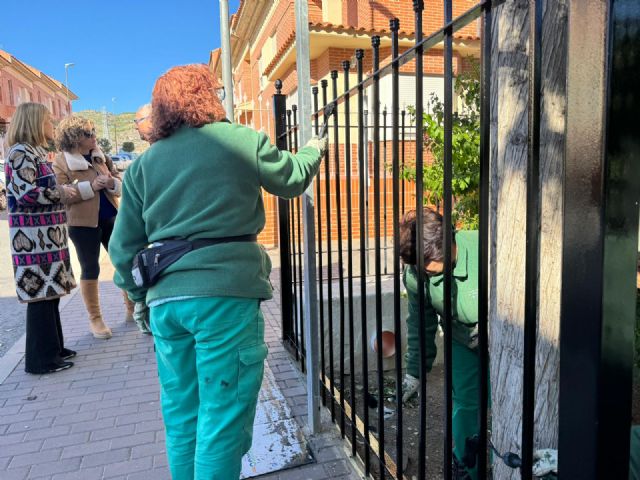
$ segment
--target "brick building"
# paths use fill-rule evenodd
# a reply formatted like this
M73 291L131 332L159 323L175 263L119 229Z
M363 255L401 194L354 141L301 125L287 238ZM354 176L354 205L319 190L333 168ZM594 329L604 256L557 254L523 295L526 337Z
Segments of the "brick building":
M269 133L273 137L273 116L271 98L275 92L274 81L281 79L288 106L296 104L298 88L296 66L295 21L294 0L241 0L238 10L231 18L231 47L234 88L235 121ZM350 59L352 66L349 75L350 85L356 85L354 50L361 49L365 50L364 66L366 75L372 71L371 37L377 35L381 37L380 62L383 66L391 61L391 35L388 22L393 18L400 19L400 53L415 44L413 0L309 0L309 15L311 72L312 85L320 85L322 80L329 80L328 98L332 100L331 70L343 71L342 62ZM454 34L454 75L468 64L467 57L480 57L479 25L475 23ZM444 87L442 45L425 53L423 80L425 89L425 103L434 92L442 100ZM415 104L415 70L414 61L402 66L400 81L400 103L403 108ZM441 0L426 0L423 21L424 36L441 28L443 21L443 6ZM265 193L265 207L267 211L267 224L260 240L266 244L277 244L277 204L275 199ZM391 77L381 78L380 89L381 112L385 107L391 107ZM210 68L220 76L222 67L219 49L210 54ZM454 1L454 18L475 4L473 0ZM358 167L354 160L352 176L353 196L358 193L357 174ZM364 101L368 111L372 112L371 97L367 89ZM355 130L351 134L352 144L350 150L355 153L357 136ZM405 150L409 159L416 146L407 142ZM351 114L354 120L358 114L356 105L352 101ZM338 95L344 92L342 76L338 82ZM346 151L342 142L344 132L340 131L340 152ZM406 195L410 204L413 190L408 187ZM391 199L391 182L388 178L387 192ZM331 161L331 175L335 174L333 161ZM414 141L409 132L408 139ZM369 166L369 176L373 173Z
M52 114L54 121L58 121L71 112L71 101L79 98L69 90L68 95L65 86L60 82L2 50L0 50L0 123L9 123L16 108L22 102L36 102L45 105Z

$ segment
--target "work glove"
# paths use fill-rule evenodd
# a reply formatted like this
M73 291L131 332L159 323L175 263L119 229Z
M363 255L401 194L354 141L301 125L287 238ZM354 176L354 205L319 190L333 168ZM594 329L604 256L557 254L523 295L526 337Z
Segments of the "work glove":
M136 302L134 309L133 318L137 326L141 332L148 335L152 334L150 326L149 315L149 309L144 302Z
M317 149L321 156L325 155L328 149L328 138L325 134L325 136L319 137L315 136L310 139L305 146L310 147Z
M532 468L532 472L535 477L541 477L553 473L557 473L558 461L557 450L549 449L540 449L534 451L534 463Z

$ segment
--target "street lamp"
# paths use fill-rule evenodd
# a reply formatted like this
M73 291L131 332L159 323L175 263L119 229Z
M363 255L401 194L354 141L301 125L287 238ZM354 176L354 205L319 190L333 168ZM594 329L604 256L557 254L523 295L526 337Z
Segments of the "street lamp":
M118 153L117 132L117 127L116 120L117 122L115 109L116 101L116 97L112 97L113 109L113 126L115 141L115 151L116 155Z
M64 64L65 72L65 85L66 89L67 109L67 114L71 113L70 112L70 101L69 96L68 75L68 70L69 68L74 66L76 64L72 63L66 63Z

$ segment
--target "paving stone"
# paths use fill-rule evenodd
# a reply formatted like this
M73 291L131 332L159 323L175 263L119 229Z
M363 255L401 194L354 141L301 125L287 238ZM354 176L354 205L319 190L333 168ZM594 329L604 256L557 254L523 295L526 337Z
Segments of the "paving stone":
M124 425L133 423L137 423L149 420L157 420L157 415L155 411L148 411L144 412L138 412L131 414L123 415L119 415L116 420L116 425Z
M27 412L11 414L8 414L0 416L0 424L13 424L18 423L27 422L34 419L37 412L31 411L33 412Z
M137 434L121 436L113 440L112 443L113 448L130 447L143 444L155 442L155 432L145 432Z
M5 446L19 443L23 440L25 436L25 432L20 432L11 434L0 436L0 450ZM4 452L3 453L4 456Z
M72 433L99 431L103 429L113 427L115 424L115 417L105 418L106 419L95 420L74 424L70 426Z
M94 430L91 434L91 440L96 441L116 438L127 435L132 435L135 431L135 425L126 425L122 426L102 429L100 430Z
M301 386L296 386L294 387L286 388L282 390L283 395L287 397L293 396L302 395L306 394L306 390L305 387Z
M79 413L78 410L79 409L77 405L73 405L68 408L76 407L76 411L75 413L57 416L55 418L54 425L62 425L71 424L90 421L96 419L96 411L88 411Z
M123 449L112 450L108 450L98 453L83 456L81 467L104 466L129 460L131 452L129 448L121 448Z
M29 466L54 462L57 462L60 458L62 450L60 447L55 449L45 450L39 452L35 452L27 454L17 455L12 458L9 468Z
M337 461L332 461L322 464L329 478L334 478L340 476L347 475L352 471L347 462L347 460L341 460Z
M128 474L151 469L153 465L153 457L144 457L141 458L120 462L110 464L105 466L104 475L104 479L115 477L119 475Z
M2 446L2 456L12 456L25 454L39 451L43 443L43 440L33 440L35 441L20 442Z
M149 443L144 445L134 446L132 449L131 457L132 459L150 456L157 455L161 455L166 453L166 446L164 442L156 442L154 443Z
M96 418L98 419L112 417L126 414L130 413L134 413L138 411L138 407L134 403L126 406L118 406L106 408L100 408L96 413Z
M22 422L15 423L11 424L7 430L7 433L24 432L30 430L34 430L49 427L52 425L54 418L50 417L51 418L45 418L34 420Z
M96 453L108 451L111 443L110 440L105 440L101 441L94 441L78 446L69 447L65 447L62 453L62 458L68 458L81 456L85 456Z
M103 466L97 466L97 467L81 469L74 472L63 473L54 475L51 480L86 480L101 479L103 474L104 468Z
M33 389L29 387L24 388L20 388L16 389L17 388L6 390L0 390L0 399L18 398L22 397L26 397L31 394Z
M155 420L137 423L135 425L135 429L136 433L140 433L150 431L164 431L164 424L162 420Z
M49 479L51 476L59 473L74 472L79 469L80 459L68 459L60 461L46 463L34 466L30 469L28 477L30 479L45 478Z
M24 480L27 478L30 468L31 467L20 467L22 468L10 469L2 472L2 480Z
M159 401L159 392L154 393L150 393L148 394L123 398L120 405L136 404L142 402Z
M162 467L166 467L167 465L167 459L166 455L155 455L153 458L153 462L154 468Z
M45 399L41 401L36 400L32 401L28 401L22 404L21 408L21 412L25 412L37 410L47 410L57 408L61 406L64 400L62 397L58 399Z
M45 449L57 447L66 447L75 445L84 444L88 441L89 437L89 432L80 432L82 433L69 434L57 435L53 435L49 438L45 440L42 449Z
M326 473L322 465L315 464L284 471L279 473L278 478L281 480L300 480L307 479L312 480L319 479L326 479Z
M46 439L62 435L65 435L69 433L71 429L71 427L67 425L63 425L34 430L29 430L25 435L25 440L31 440Z
M148 471L140 472L131 474L127 476L127 480L172 480L168 469L154 469Z
M116 399L106 400L102 399L98 405L94 404L81 404L79 412L88 411L93 411L99 407L100 411L109 408L113 408L118 407L120 403L120 399Z

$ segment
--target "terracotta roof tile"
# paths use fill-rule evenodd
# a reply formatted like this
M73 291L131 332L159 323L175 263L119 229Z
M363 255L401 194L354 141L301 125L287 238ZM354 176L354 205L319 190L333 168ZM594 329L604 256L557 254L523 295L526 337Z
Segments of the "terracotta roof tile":
M295 41L296 35L294 30L286 39L276 53L272 61L268 64L263 73L265 75L269 75L274 68L280 60L281 56L292 46Z
M335 24L328 22L310 22L310 28L314 28L319 29L335 31L351 31L372 34L370 35L382 34L384 35L392 33L390 29L369 29L362 27L357 28L353 26L339 24ZM455 33L453 38L464 40L479 40L481 37L474 35L464 35ZM399 36L408 38L415 36L415 31L399 30Z

